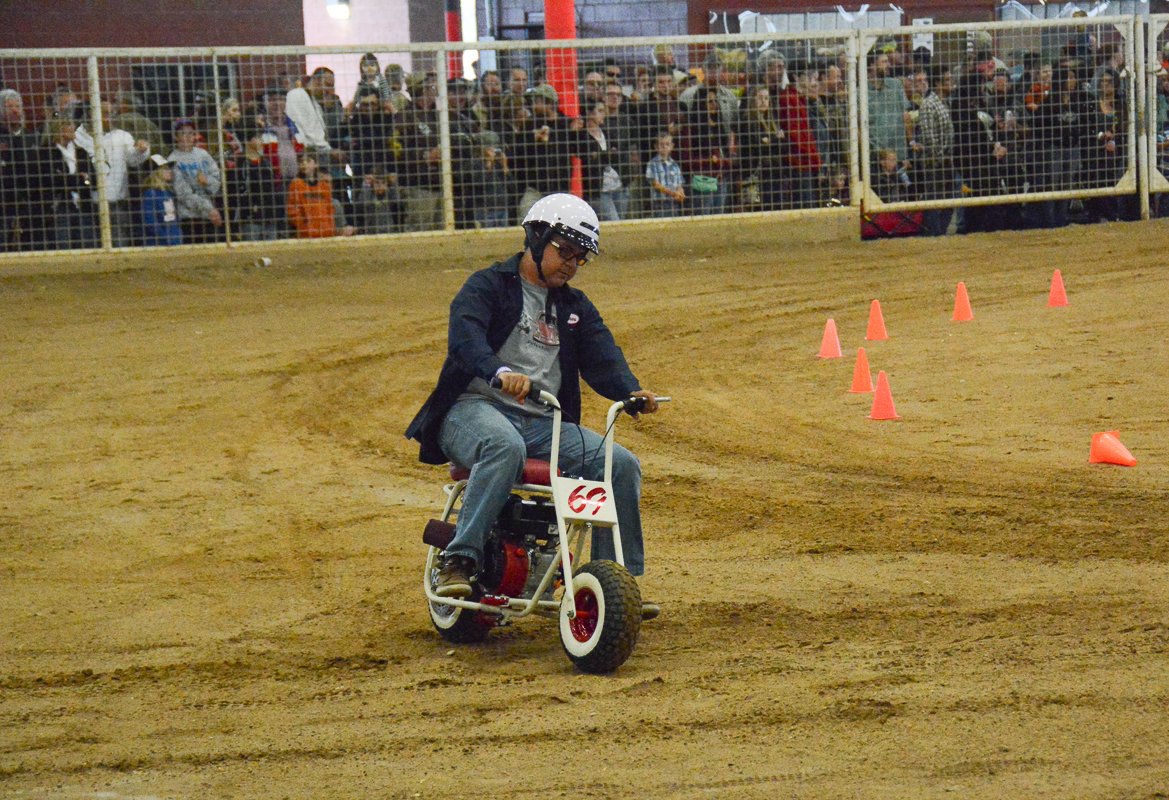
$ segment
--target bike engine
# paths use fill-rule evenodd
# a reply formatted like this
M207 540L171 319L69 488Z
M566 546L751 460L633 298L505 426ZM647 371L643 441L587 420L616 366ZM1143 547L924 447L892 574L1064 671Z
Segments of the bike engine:
M478 580L487 592L514 597L528 597L538 586L550 564L558 558L555 507L551 500L544 498L525 498L514 494L509 497L485 543L484 560Z
M516 494L511 494L506 502L497 520L496 527L500 530L514 535L535 537L541 539L546 539L555 534L553 529L557 526L557 521L554 503L549 498L535 497L526 498Z

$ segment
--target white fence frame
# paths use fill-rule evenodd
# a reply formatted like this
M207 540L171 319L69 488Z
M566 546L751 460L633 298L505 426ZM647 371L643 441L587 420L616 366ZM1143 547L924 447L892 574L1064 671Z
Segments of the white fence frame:
M1138 176L1143 170L1137 158L1138 151L1137 136L1130 136L1127 143L1129 168L1115 186L1095 189L1077 189L1055 192L1036 192L901 202L882 201L872 190L869 137L863 134L860 139L860 165L864 195L863 207L867 210L940 209L964 206L995 205L1056 199L1081 198L1116 195L1136 191ZM1093 28L1105 24L1115 25L1125 40L1127 64L1143 63L1143 59L1137 59L1136 31L1143 30L1136 17L1120 17L1082 18L1070 20L1040 20L1023 23L1015 22L1001 22L978 24L950 24L929 26L928 33L968 32L975 29L984 31L1055 28L1071 30ZM900 28L883 30L860 31L859 91L858 100L861 131L868 132L868 54L879 39L909 33L922 33L921 29ZM1133 90L1145 83L1138 74L1130 74L1127 80L1129 96L1138 95L1137 102L1127 104L1129 130L1138 131L1138 105L1144 105L1146 94ZM1146 196L1142 205L1142 216L1147 219L1149 214Z

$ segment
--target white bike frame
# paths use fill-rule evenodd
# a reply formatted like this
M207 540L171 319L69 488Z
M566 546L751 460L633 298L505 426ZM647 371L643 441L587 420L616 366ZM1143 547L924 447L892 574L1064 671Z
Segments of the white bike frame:
M513 491L552 498L556 509L559 559L551 561L532 597L527 599L485 594L479 602L438 596L432 591L431 578L438 550L430 546L424 569L423 586L428 602L502 616L506 621L538 612L566 613L569 619L576 618L575 594L570 590L573 584L572 561L582 554L586 534L591 534L593 527L609 527L612 532L616 562L625 566L612 484L614 431L616 418L625 408L625 401L616 401L609 407L606 417L604 445L604 476L601 482L576 478L563 478L550 469L551 486L532 484L515 484ZM559 463L562 410L557 397L542 390L538 399L553 408L553 430L549 463L554 466ZM448 523L468 481L461 480L443 487L447 496L442 519ZM551 585L557 567L561 568L566 592L562 601L539 600ZM659 397L657 402L667 402L670 397Z

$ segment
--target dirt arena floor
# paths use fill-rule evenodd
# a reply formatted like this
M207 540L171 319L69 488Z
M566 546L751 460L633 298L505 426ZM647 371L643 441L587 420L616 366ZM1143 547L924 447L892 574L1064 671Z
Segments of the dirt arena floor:
M515 249L516 234L192 253L0 263L0 796L14 798L1035 798L1169 798L1169 272L1169 227L1159 222L929 241L814 243L825 222L738 221L659 228L633 225L605 236L607 253L576 280L599 305L645 385L675 402L617 432L643 459L649 569L641 591L665 606L622 669L607 677L580 675L565 657L553 622L525 619L476 646L452 647L434 633L420 591L423 524L440 509L443 471L419 464L402 431L434 381L445 346L447 302L470 271ZM871 395L848 394L858 345L889 378L900 421L869 420ZM1088 465L1091 434L1116 429L1138 466ZM880 299L890 339L864 342L870 300ZM816 359L827 318L836 320L845 357ZM951 322L957 280L968 285L975 320ZM1046 307L1053 268L1061 268L1071 305ZM592 396L585 420L599 425L604 404Z

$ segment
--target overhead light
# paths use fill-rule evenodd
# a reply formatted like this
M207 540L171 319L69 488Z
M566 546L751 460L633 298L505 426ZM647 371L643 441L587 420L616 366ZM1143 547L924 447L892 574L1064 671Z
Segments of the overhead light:
M349 0L326 0L326 11L331 18L341 20L345 20L350 18L350 9Z

